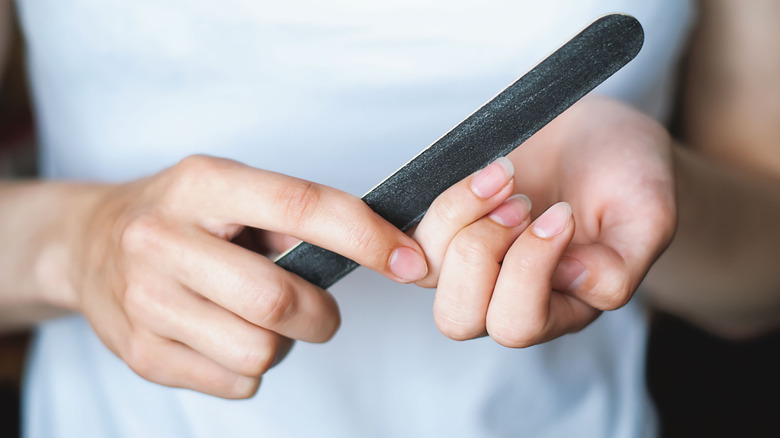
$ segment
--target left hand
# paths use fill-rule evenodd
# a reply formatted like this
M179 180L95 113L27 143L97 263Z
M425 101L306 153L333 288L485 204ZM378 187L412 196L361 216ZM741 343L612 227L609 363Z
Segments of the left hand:
M630 107L608 99L590 97L580 101L508 156L453 186L437 198L413 234L427 255L429 274L416 284L426 287L437 287L433 315L440 330L451 339L464 340L489 334L496 342L509 347L528 347L584 328L603 311L617 309L628 302L654 261L669 244L677 226L670 137L659 124Z

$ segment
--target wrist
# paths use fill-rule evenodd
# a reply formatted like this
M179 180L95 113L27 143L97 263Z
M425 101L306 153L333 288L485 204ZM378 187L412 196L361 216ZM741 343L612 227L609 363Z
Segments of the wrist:
M90 239L89 226L96 207L105 194L109 186L84 184L52 183L42 184L40 198L40 213L45 219L40 233L34 237L35 259L32 265L34 270L31 274L35 284L31 297L35 303L42 306L76 312L80 309L78 287L85 270L85 257Z

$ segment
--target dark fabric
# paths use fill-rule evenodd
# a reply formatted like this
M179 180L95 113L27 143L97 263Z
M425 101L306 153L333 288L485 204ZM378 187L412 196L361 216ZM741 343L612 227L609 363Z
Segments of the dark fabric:
M752 340L737 342L720 339L669 315L657 315L652 325L648 353L648 381L651 394L656 404L661 422L662 437L780 437L780 330Z

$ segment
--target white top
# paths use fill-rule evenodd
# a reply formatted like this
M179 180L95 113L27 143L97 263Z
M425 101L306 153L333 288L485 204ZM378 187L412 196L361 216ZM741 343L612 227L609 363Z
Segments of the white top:
M288 0L282 3L242 0L42 0L18 2L27 41L45 176L54 178L123 181L153 173L193 153L209 153L332 185L361 195L594 19L608 12L626 12L638 17L645 29L647 43L637 59L598 89L630 102L658 119L666 117L676 59L692 18L691 1L568 0L487 0L480 2L456 0ZM267 374L258 395L248 401L227 401L186 390L165 388L141 379L103 346L82 317L68 317L41 325L33 348L26 381L24 425L27 437L157 436L174 437L255 436L290 437L529 436L639 436L655 434L655 422L644 385L646 321L637 299L621 310L607 313L582 332L522 351L501 347L488 338L465 342L450 341L437 331L431 315L432 291L398 285L362 268L331 288L342 309L343 326L332 341L322 345L298 343L285 361Z

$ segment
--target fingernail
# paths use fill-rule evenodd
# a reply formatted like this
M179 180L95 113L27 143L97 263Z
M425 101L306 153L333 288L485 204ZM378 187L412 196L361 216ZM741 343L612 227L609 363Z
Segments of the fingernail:
M572 214L570 205L565 202L559 202L551 207L535 220L532 230L535 235L542 238L550 238L558 235L564 230Z
M401 247L392 252L389 262L390 271L399 278L407 282L413 282L424 278L427 273L427 266L423 257L411 248L405 247Z
M496 160L492 163L478 172L472 179L471 184L471 188L475 195L484 199L490 198L500 191L507 183L514 173L514 169L510 160L504 156Z
M503 226L510 228L520 225L526 220L530 213L531 207L531 202L529 198L522 194L517 194L508 198L504 202L490 213L488 217L495 222Z
M582 263L575 259L567 257L563 257L559 263L552 277L552 287L556 290L568 292L575 292L584 282L588 273L587 269Z

